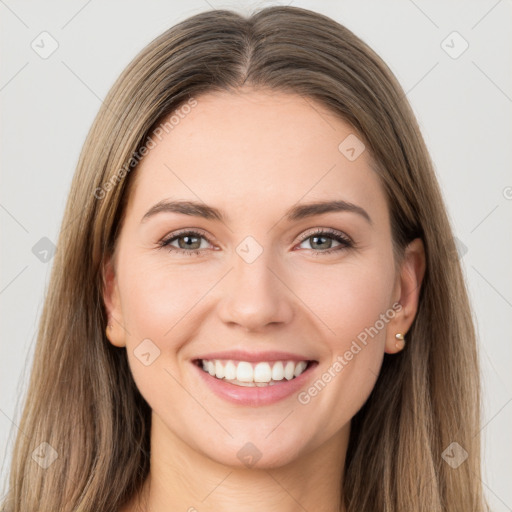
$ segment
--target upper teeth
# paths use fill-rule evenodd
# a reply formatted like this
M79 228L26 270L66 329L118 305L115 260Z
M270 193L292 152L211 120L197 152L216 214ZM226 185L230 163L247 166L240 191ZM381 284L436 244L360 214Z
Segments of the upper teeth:
M220 379L233 380L244 382L269 383L271 380L278 381L285 379L290 380L304 372L307 365L307 361L302 361L298 362L292 361L287 361L265 362L252 363L244 361L220 360L201 360L203 369L211 375Z

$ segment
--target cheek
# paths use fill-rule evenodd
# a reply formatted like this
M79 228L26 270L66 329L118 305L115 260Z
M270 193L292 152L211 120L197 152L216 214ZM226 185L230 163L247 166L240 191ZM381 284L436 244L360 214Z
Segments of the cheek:
M198 265L169 263L163 254L153 258L133 254L118 263L122 314L127 335L126 344L128 357L133 376L140 391L150 404L159 399L159 392L165 394L176 381L182 382L186 375L187 367L180 364L181 349L195 334L200 327L204 316L204 299L222 276L222 269Z
M316 269L315 274L300 273L302 279L296 281L295 287L300 297L306 297L305 301L308 307L323 323L336 341L332 343L332 349L337 352L346 350L347 345L361 333L374 326L377 322L382 339L385 331L379 319L390 310L394 281L394 268L392 258L368 258L368 259Z
M312 286L308 283L307 288L316 292L309 294L308 305L331 331L324 338L324 346L330 352L318 377L309 388L304 389L298 397L298 402L322 420L321 435L335 432L352 418L362 406L372 391L378 376L383 358L385 337L388 324L395 312L391 307L392 289L394 281L394 268L392 259L385 260L377 258L370 265L368 260L360 264L340 265L334 272L332 266L323 277L324 286ZM299 294L306 292L304 287Z
M181 322L195 307L214 281L215 276L203 274L197 265L195 271L186 270L178 265L168 266L163 261L155 262L140 261L134 260L126 264L123 274L123 285L121 290L123 315L130 337L138 339L149 338L172 340L172 331L178 324L181 331L189 322Z
M194 316L199 302L211 286L214 276L201 275L202 272L186 271L184 266L175 265L172 267L160 259L154 261L133 255L123 262L119 262L119 281L122 313L127 336L126 342L127 354L133 377L140 392L153 409L166 408L169 402L169 391L173 390L173 403L186 403L188 397L176 383L184 380L183 368L173 356L178 353L184 341L192 335L197 320Z
M348 275L343 275L338 283L339 297L338 305L339 307L337 316L332 312L335 323L335 331L348 335L352 338L375 324L381 314L385 314L390 305L390 300L392 289L392 281L389 273L376 267L371 269L363 269L359 272L355 271ZM342 337L347 340L347 335Z

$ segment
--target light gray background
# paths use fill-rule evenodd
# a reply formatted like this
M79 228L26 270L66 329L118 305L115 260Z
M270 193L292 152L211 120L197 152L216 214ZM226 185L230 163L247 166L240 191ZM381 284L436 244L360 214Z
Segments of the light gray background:
M461 260L466 274L479 333L484 383L484 416L482 424L484 465L483 484L495 512L512 510L512 445L510 433L512 424L511 332L512 324L512 232L511 228L512 190L511 155L512 67L512 2L504 0L456 1L295 1L291 4L327 14L352 30L379 53L399 79L416 114L433 159L461 250ZM35 335L52 261L42 262L31 250L43 236L56 241L66 198L81 146L101 102L118 75L139 50L167 28L189 16L211 8L233 8L246 13L250 8L286 2L226 2L201 0L181 2L167 0L133 1L68 0L42 2L14 0L0 0L1 45L0 96L3 119L1 135L2 166L0 197L1 255L0 298L1 319L0 388L0 484L6 477L12 444L21 412L18 397L26 390L35 342ZM59 43L56 51L44 60L30 45L42 46L40 33L46 31ZM455 59L445 51L458 52L462 42L449 35L455 30L470 44L467 50Z

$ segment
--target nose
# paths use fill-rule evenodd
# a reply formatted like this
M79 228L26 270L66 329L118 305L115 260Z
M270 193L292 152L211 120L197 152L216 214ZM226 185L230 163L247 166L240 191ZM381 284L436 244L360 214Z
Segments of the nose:
M284 283L286 280L276 268L275 262L271 261L264 251L254 262L248 263L235 254L234 261L234 267L224 284L223 297L219 306L219 313L223 322L232 326L236 325L248 331L261 331L271 325L288 324L294 315L293 300L293 295Z

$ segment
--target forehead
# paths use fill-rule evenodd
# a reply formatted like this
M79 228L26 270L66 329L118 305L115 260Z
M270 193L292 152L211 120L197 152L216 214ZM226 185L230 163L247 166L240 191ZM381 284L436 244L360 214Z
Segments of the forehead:
M252 203L259 210L263 205L288 207L301 200L344 199L369 205L373 201L376 207L384 205L385 201L377 175L372 169L368 151L364 151L355 159L348 159L345 152L346 141L355 142L357 152L361 149L354 128L314 100L295 94L244 88L236 92L216 92L197 96L195 106L174 114L173 121L153 139L156 144L146 155L137 168L132 207L139 210L164 198L191 199L219 205L224 209L250 208Z

